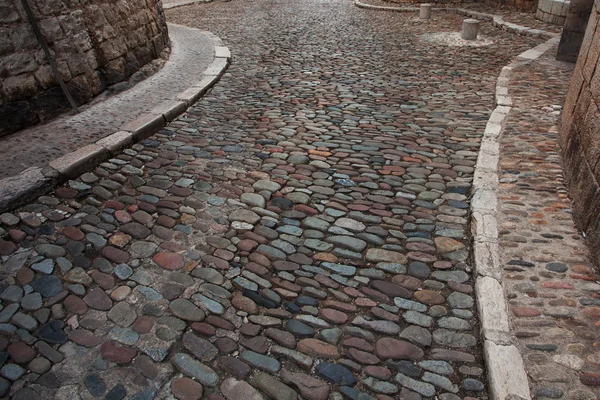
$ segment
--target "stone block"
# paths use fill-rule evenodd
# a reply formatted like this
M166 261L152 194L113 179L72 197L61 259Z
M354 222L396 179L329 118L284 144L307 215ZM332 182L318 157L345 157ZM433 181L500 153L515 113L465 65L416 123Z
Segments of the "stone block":
M497 208L497 196L494 190L487 189L485 190L479 190L473 194L472 198L471 207L473 210L484 211L495 211Z
M152 40L152 44L154 49L154 53L157 55L161 55L160 54L165 48L165 40L163 36L159 34L155 36Z
M39 48L39 44L36 37L34 32L29 23L24 23L17 26L13 26L9 34L10 40L15 48L21 51L25 49L35 49Z
M580 68L576 67L573 72L564 106L563 105L562 120L562 126L568 126L571 124L566 122L565 117L571 118L571 120L584 83L582 74Z
M599 193L599 189L589 165L586 159L582 158L579 168L577 172L576 178L571 181L569 187L570 191L569 193L573 200L573 209L578 225L582 230L586 230L589 225L590 221L594 216L590 215L595 199Z
M99 61L101 65L124 55L127 51L127 47L123 38L117 37L112 40L101 43L96 47L97 52Z
M592 98L598 106L599 104L600 106L600 59L597 64L595 73L592 77L590 84L590 90L592 94Z
M53 188L55 181L45 176L40 168L36 167L31 167L14 176L6 178L0 180L0 213L6 212L39 196L48 192Z
M562 120L560 130L558 134L558 142L560 147L562 151L567 147L567 143L570 137L571 132L571 128L573 128L573 117L572 113L562 117Z
M497 171L497 169L499 158L498 154L480 153L477 162L477 169L481 169L487 171Z
M80 51L87 52L93 49L93 45L90 37L87 32L77 32L69 37L72 42L73 46L76 46ZM94 51L95 54L95 48Z
M35 71L38 67L37 63L32 55L28 53L16 53L4 56L0 59L0 74L4 75L7 74L12 75L16 75Z
M39 26L42 33L44 37L48 44L52 43L63 38L64 37L64 33L61 28L60 23L57 19L51 18L53 19L47 19L39 21Z
M585 62L582 67L582 71L584 79L588 84L591 82L592 78L597 66L600 59L600 45L597 44L600 43L600 29L597 29L596 33L593 35L592 42L595 45L591 45L585 59ZM589 35L590 30L586 34L586 36Z
M180 101L167 101L158 105L158 106L151 110L151 113L156 114L160 114L164 117L167 122L170 122L180 115L185 111L187 107L187 103Z
M579 34L578 38L579 44L578 56L577 61L582 58L581 64L579 65L583 66L587 57L588 52L592 45L593 35L591 31L598 24L597 13L589 13L589 10L587 13L569 14L567 18L575 20L574 24L578 26L577 30L570 31L574 33L578 32ZM590 26L589 34L587 34L587 27Z
M588 109L583 120L577 121L580 138L585 157L597 177L598 175L598 167L600 159L600 112L594 101L590 97L590 101L588 104Z
M476 275L489 277L499 281L502 279L502 271L499 256L499 247L497 242L485 241L474 241L473 246L473 252L475 261Z
M50 66L47 64L41 66L35 71L34 75L36 79L44 90L54 86L58 85L56 78ZM63 81L67 81L71 79L71 75L66 63L62 62L62 63L56 65L63 80Z
M584 80L584 84L580 93L580 95L575 106L573 115L574 119L574 123L577 124L579 130L581 120L582 122L587 113L590 101L592 97L589 89Z
M487 137L495 137L499 136L503 129L501 123L505 120L502 118L500 122L489 121L486 125L485 131L484 135Z
M10 29L7 27L0 27L0 56L10 53L10 52L14 51L14 46L11 40L10 39Z
M10 6L9 7L7 3L0 5L0 23L4 23L8 24L20 21L22 19L21 18L15 8Z
M477 304L482 331L484 339L491 340L491 338L485 336L496 336L495 333L502 332L509 336L510 328L506 304L506 300L503 287L497 280L489 277L478 277L476 281L475 288L477 300Z
M600 218L598 214L596 214L595 219L591 220L588 226L584 231L586 234L586 241L590 250L592 259L597 260L600 258Z
M109 85L117 83L123 81L127 75L126 76L125 57L119 57L105 64L101 71L103 75L103 78L107 83Z
M538 10L540 15L542 15L549 12L549 6L550 0L539 0L538 5ZM536 13L536 18L538 15L536 11Z
M485 170L477 168L473 180L473 190L486 189L492 189L497 188L499 182L498 179L497 171Z
M153 114L149 113L140 117L121 126L119 130L127 131L133 133L135 140L141 140L146 138L152 135L165 126L165 120L162 114Z
M215 57L218 58L230 58L231 56L231 54L229 48L222 46L215 46Z
M109 155L108 151L103 147L96 144L92 144L80 148L73 152L67 154L61 157L51 161L48 165L52 168L58 171L61 175L62 180L70 179L76 177L102 161L108 159Z
M221 76L222 74L225 70L227 66L228 62L228 60L223 58L215 58L208 68L204 71L204 75L209 76Z
M134 141L132 132L122 131L118 131L100 140L96 141L96 145L103 147L113 156L118 154L124 149L130 146Z
M19 100L29 98L37 93L39 86L33 74L22 74L15 76L10 76L4 79L2 83L2 90L9 101Z
M73 76L84 74L88 72L92 69L89 64L86 55L82 52L78 51L72 53L66 60L70 74Z
M489 340L484 340L484 350L487 369L491 400L521 399L526 400L531 399L528 381L525 371L522 358L518 349L514 346L497 345Z
M154 57L153 49L150 42L146 45L140 46L133 50L133 53L138 63L136 70L139 69L139 66L144 65L152 61Z
M33 97L32 102L33 106L41 121L45 121L59 114L67 111L71 109L69 102L61 88L59 86L55 86Z
M87 75L79 75L71 80L66 84L68 89L76 104L80 105L85 103L92 99L94 95L93 91L91 89L91 85ZM93 73L89 74L93 76Z
M0 121L3 121L0 125L0 136L9 134L24 128L37 122L38 118L32 108L30 103L26 101L17 102L0 105Z
M213 75L209 76L206 76L200 81L193 86L184 91L177 96L177 100L184 102L189 106L195 102L211 88L214 83L218 80L218 76Z
M495 212L488 212L473 211L471 216L472 224L471 228L475 241L482 242L495 242L498 238L498 232L497 221Z
M570 186L572 182L576 179L580 166L583 160L583 153L581 149L579 134L575 125L573 123L569 128L565 143L562 149L563 166L565 177Z
M563 14L564 2L565 1L557 0L551 0L551 8L550 13L554 15L555 16L562 16L563 18L567 14Z

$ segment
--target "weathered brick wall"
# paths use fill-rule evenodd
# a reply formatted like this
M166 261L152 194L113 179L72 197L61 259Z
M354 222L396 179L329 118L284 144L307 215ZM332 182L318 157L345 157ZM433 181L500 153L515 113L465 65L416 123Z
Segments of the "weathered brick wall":
M159 56L163 50L169 46L167 27L160 0L28 0L57 64L60 73L78 104L83 104L112 84L122 81L143 66ZM69 104L58 85L19 0L0 0L0 135L10 133L29 125L54 117L59 113L69 109Z
M573 208L579 229L586 233L590 247L597 261L600 256L600 98L600 0L596 0L591 12L585 35L581 47L570 85L563 111L560 139L563 156L565 173L569 187L570 195L573 199Z

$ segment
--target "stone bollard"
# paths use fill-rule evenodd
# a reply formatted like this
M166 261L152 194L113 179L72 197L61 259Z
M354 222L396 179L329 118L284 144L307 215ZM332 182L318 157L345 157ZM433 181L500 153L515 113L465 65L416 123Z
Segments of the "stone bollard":
M462 27L461 38L465 40L476 40L477 38L479 21L475 19L464 19Z
M431 15L431 4L425 3L424 3L420 5L420 9L419 18L423 20L425 20L430 19Z

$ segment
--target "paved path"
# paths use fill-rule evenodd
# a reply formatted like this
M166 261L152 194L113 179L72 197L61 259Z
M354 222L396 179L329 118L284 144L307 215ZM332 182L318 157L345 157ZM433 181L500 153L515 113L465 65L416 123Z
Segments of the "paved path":
M0 389L25 399L158 398L257 398L355 399L488 398L475 311L469 254L468 197L480 138L492 108L494 88L499 70L514 56L540 42L535 39L514 36L483 23L481 29L494 46L456 47L419 39L423 33L459 30L462 18L454 14L438 15L425 25L410 15L373 12L354 8L351 2L302 0L295 3L260 0L176 8L168 13L171 21L214 31L232 50L233 64L210 94L159 133L18 211L1 216L0 249L5 277L2 285L0 320L2 359Z
M165 100L172 100L180 93L197 82L205 69L210 65L214 58L214 49L210 37L199 32L182 26L170 25L169 30L171 40L173 45L170 57L162 69L155 74L137 84L132 88L105 99L99 99L94 103L80 107L80 114L64 116L43 125L37 125L8 136L0 138L0 179L15 175L32 166L43 167L50 161L104 137L116 131L125 123L144 115Z
M509 93L514 100L514 106L509 116L503 138L500 163L499 214L499 232L501 248L501 260L505 273L505 284L515 336L523 355L532 391L537 398L594 399L600 398L600 284L600 277L594 270L584 240L574 225L567 190L563 183L557 136L560 106L564 101L573 65L552 60L557 50L553 49L534 63L519 66L510 80Z

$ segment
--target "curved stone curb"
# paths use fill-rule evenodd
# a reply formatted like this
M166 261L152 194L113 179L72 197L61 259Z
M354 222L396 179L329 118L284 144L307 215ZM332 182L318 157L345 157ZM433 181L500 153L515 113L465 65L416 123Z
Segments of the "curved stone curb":
M164 127L182 113L208 91L219 79L225 71L231 59L231 52L224 44L222 40L211 32L197 30L210 38L215 52L215 57L212 63L202 74L200 80L184 91L176 95L174 99L164 101L146 114L121 126L119 130L97 141L51 161L44 167L31 167L14 176L0 179L0 213L8 211L52 190L57 186L79 175L115 155L135 142L145 139Z
M512 108L512 100L508 91L509 82L513 71L539 57L557 43L560 37L556 37L520 54L508 65L503 68L497 80L495 97L496 107L490 117L483 135L473 181L471 208L471 226L473 241L473 250L475 269L477 274L475 288L486 364L491 398L501 400L510 398L523 399L531 399L529 385L521 354L513 343L507 310L507 302L502 284L503 278L502 268L500 264L497 222L496 216L497 210L498 165L500 156L500 139L505 127L508 116Z
M513 70L538 58L558 42L560 38L558 34L529 28L505 22L501 16L486 14L458 8L439 8L438 10L452 11L475 18L486 20L492 20L494 25L516 34L540 37L550 37L547 41L518 55L511 63L503 68L497 80L495 95L495 108L490 116L483 135L474 175L471 204L471 226L473 241L473 252L476 275L475 286L485 361L487 369L490 398L494 400L518 399L531 400L528 378L519 349L513 343L507 308L507 302L502 284L503 280L503 272L500 263L500 250L498 241L497 210L498 165L500 154L500 141L512 104L508 89ZM418 8L403 8L374 6L355 1L355 5L363 8L402 12L418 11Z
M498 15L483 13L461 8L445 7L441 7L439 8L432 8L432 11L446 11L455 13L486 21L492 21L493 26L498 27L511 33L519 35L535 37L550 38L558 37L559 34L538 29L534 29L505 21L502 16ZM354 1L355 6L361 8L385 11L402 12L418 12L420 8L414 7L399 7L377 6L363 3L359 0Z

